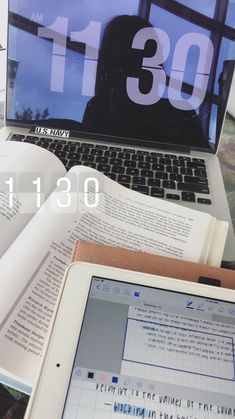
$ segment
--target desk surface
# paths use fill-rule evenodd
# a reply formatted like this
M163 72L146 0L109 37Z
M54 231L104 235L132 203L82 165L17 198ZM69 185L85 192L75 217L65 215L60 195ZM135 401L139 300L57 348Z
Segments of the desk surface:
M218 155L220 162L226 191L230 210L231 215L233 223L234 230L235 232L235 119L228 115L227 115L222 135L222 138Z

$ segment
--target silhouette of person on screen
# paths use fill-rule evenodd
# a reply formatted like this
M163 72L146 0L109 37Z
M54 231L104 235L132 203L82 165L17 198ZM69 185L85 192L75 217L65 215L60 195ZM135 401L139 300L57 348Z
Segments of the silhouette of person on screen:
M130 98L130 94L127 90L127 77L138 78L139 88L140 93L147 94L152 89L153 81L152 72L143 68L143 57L153 57L158 47L156 41L152 39L147 40L143 49L137 49L132 46L133 40L137 32L144 28L152 28L151 24L139 16L122 15L116 17L108 23L104 31L98 59L98 63L95 92L95 96L88 102L83 119L83 125L85 130L121 137L126 137L182 145L202 147L209 147L208 143L205 139L195 110L183 111L172 106L167 98L162 98L154 104L141 104Z

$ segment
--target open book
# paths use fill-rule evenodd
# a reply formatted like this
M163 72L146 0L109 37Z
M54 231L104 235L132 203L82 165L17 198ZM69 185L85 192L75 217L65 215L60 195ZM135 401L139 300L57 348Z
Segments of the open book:
M213 265L220 265L227 231L227 223L216 219L209 215L163 200L146 196L123 187L93 169L82 166L76 166L67 173L61 162L52 153L27 143L0 143L0 174L1 178L0 199L0 325L0 367L11 374L18 377L27 384L33 386L62 282L64 271L70 260L75 242L80 239L95 242ZM17 194L13 183L18 179Z

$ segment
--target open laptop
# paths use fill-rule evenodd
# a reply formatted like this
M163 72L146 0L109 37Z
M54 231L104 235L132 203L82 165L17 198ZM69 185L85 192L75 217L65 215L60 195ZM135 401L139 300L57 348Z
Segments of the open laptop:
M235 5L233 1L195 2L191 0L141 0L109 1L93 0L87 3L81 0L59 1L33 0L29 3L22 0L9 0L7 93L6 108L6 126L1 132L0 139L31 142L48 149L60 158L67 169L79 163L94 167L125 186L146 194L166 199L210 213L220 219L228 220L230 226L223 260L235 260L235 240L219 163L216 156L233 74L235 56L234 41Z

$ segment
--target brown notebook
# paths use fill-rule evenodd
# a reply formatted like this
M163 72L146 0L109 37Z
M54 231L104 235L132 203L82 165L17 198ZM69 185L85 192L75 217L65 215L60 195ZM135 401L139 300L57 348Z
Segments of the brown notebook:
M154 255L136 251L128 250L121 248L98 244L90 243L83 241L78 241L76 245L72 259L73 262L80 261L126 269L174 278L196 282L202 277L211 278L213 284L219 281L221 286L226 288L235 289L235 271L210 266L161 256Z

